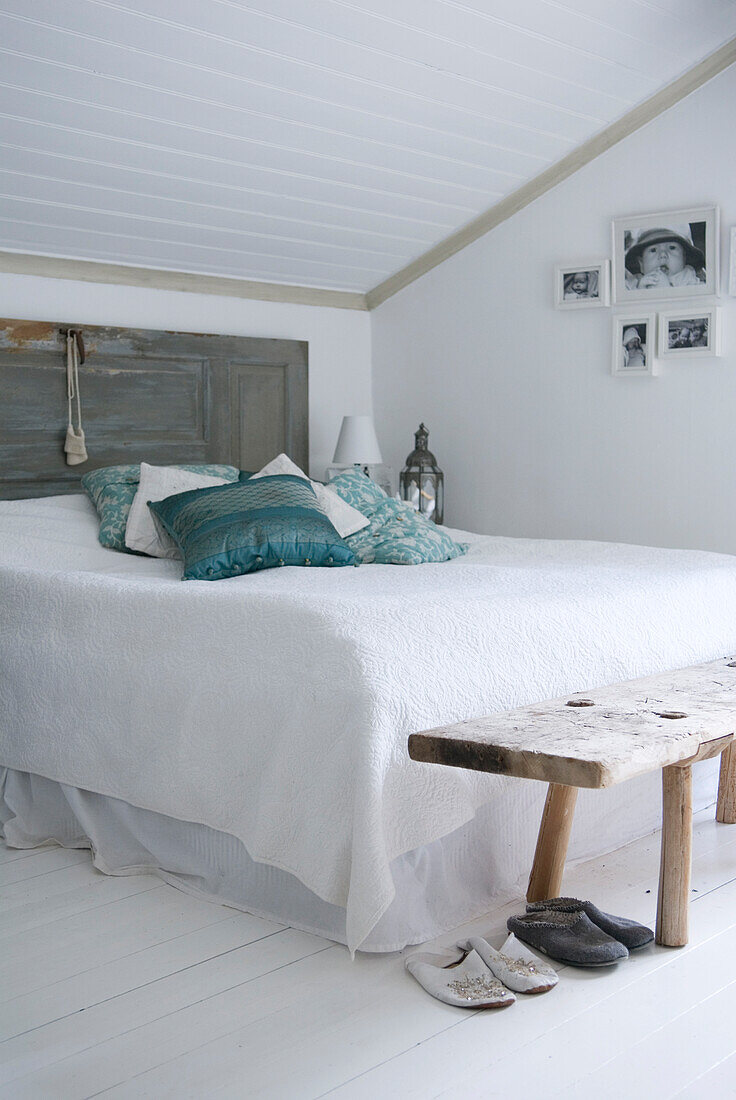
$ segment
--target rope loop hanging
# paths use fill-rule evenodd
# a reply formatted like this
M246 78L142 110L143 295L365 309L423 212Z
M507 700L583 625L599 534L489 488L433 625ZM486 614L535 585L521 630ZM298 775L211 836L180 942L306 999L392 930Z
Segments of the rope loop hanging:
M80 357L84 363L84 347L80 332L69 329L66 336L67 363L66 367L67 385L68 423L64 447L67 465L76 465L86 462L88 458L82 426L79 386L79 373ZM76 428L73 419L73 406L76 402Z

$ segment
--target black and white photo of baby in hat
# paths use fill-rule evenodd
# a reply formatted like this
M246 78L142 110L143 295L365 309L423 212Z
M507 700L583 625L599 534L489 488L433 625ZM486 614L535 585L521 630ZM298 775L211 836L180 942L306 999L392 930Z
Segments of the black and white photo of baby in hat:
M625 249L625 285L628 290L659 290L669 287L698 286L706 281L706 259L703 250L693 243L694 232L704 236L705 223L686 224L652 228L626 230L624 241Z

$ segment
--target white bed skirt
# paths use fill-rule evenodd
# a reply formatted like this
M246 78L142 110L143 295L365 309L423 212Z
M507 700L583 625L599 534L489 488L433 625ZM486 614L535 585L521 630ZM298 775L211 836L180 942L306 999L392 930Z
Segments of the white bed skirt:
M10 847L29 848L52 841L71 848L91 848L95 866L104 873L120 875L150 872L186 892L343 943L346 939L345 910L321 900L293 876L277 868L253 861L240 841L229 834L129 805L121 800L69 786L32 774L0 767L0 824ZM389 952L436 937L515 897L523 899L545 793L542 783L517 781L480 809L473 820L446 837L399 857L390 865L397 896L361 947L362 951ZM570 849L570 859L588 858L612 850L660 827L660 774L653 773L609 790L580 792ZM712 803L715 799L718 760L694 768L694 798L696 811ZM652 907L656 898L656 882L652 883ZM605 898L594 899L605 908Z

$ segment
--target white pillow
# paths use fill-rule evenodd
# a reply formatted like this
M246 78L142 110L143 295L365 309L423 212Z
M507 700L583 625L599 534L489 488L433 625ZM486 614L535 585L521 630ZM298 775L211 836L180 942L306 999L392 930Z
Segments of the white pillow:
M252 476L251 480L262 477L278 475L290 475L300 477L309 481L317 497L318 502L342 539L353 534L369 525L370 520L357 510L342 500L334 490L312 480L283 452Z
M226 484L228 479L183 470L173 467L159 467L141 463L139 486L131 506L125 532L125 546L149 556L164 558L178 558L180 554L175 542L162 527L157 527L147 506L147 501L159 501L181 492Z

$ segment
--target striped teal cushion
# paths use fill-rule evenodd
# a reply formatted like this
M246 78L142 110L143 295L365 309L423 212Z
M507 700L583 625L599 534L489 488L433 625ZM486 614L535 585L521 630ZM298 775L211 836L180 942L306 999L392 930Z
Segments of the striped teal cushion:
M176 542L184 560L183 579L217 580L278 566L340 566L356 564L355 555L341 538L319 505L313 489L305 479L287 474L181 493L157 502L149 502L150 511Z
M125 531L131 507L138 488L140 477L140 463L100 468L86 473L81 479L82 486L96 508L100 520L99 541L103 546L127 553L135 553L125 546ZM222 464L178 464L177 468L209 476L220 477L229 481L236 481L239 473L236 467Z

